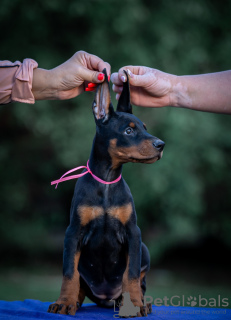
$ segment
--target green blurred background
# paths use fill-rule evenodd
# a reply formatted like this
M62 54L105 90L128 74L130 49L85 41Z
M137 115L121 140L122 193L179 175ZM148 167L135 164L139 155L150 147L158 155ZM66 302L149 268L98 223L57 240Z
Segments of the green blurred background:
M147 109L134 107L134 113L145 122L150 133L164 140L166 144L163 159L154 165L128 164L124 166L123 175L130 187L133 195L143 239L149 248L151 255L152 268L150 272L148 293L156 297L179 294L231 297L230 255L231 251L231 116L192 111L168 107L161 109ZM41 68L50 69L62 63L80 49L99 56L111 64L113 72L128 64L149 66L178 75L214 72L230 69L231 39L231 1L135 0L90 0L86 1L72 0L2 0L0 13L1 43L1 60L21 61L25 58L34 58ZM85 93L71 101L44 101L29 105L16 103L0 107L0 200L1 206L0 245L1 266L0 281L0 299L9 300L31 298L52 301L57 298L61 283L63 242L65 230L69 222L69 212L75 181L62 184L56 191L49 183L71 168L86 164L90 152L95 129L91 108L94 93ZM112 92L112 101L116 105L115 94Z

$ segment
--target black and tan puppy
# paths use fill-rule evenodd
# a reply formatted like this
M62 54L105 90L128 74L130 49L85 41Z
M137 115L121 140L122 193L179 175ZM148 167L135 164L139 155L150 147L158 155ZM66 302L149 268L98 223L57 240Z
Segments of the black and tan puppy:
M49 307L49 312L74 315L77 309L79 309L86 295L93 301L100 305L109 306L111 299L117 300L121 299L122 295L129 293L131 301L138 311L136 316L145 316L149 310L143 305L143 298L146 288L146 274L149 269L150 262L148 248L141 242L141 233L138 226L134 203L129 187L123 178L115 183L106 185L95 180L91 174L86 174L77 181L72 202L70 216L70 224L66 230L63 259L63 281L60 296L56 302ZM131 162L153 163L161 158L164 142L148 133L144 124L132 114L132 107L130 103L129 79L125 84L115 112L111 103L109 85L107 78L106 71L104 71L106 80L98 86L93 106L93 112L96 124L96 132L89 161L89 166L93 174L107 182L115 180L121 173L123 163Z

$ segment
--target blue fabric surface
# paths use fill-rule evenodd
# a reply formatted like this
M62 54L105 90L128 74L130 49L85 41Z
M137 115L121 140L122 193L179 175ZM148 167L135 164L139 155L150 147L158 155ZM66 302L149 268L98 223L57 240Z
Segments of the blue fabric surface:
M36 300L32 300L28 299L23 301L15 301L11 302L5 301L0 301L0 320L19 320L52 319L60 320L75 319L82 319L86 320L91 319L111 319L118 318L117 313L112 309L106 309L97 307L95 304L84 304L77 312L75 316L71 316L47 313L48 306L50 305L50 302L43 302ZM231 309L205 308L181 307L168 307L164 306L158 307L153 306L153 312L145 319L166 320L189 320L193 319L204 320L216 320L231 319Z

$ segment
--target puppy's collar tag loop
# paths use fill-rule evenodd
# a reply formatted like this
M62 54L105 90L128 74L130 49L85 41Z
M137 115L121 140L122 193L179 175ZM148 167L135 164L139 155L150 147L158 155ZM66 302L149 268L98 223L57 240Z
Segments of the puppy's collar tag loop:
M120 176L116 179L110 182L105 181L99 178L93 174L89 167L89 159L87 162L87 166L80 166L70 170L63 175L62 175L60 179L56 180L51 182L51 185L57 184L56 185L55 189L57 189L58 184L61 182L62 182L73 179L77 179L89 173L91 174L94 179L103 184L107 184L106 185L115 183L119 181L121 179L122 175L120 173ZM88 170L80 174L68 176L67 177L65 176L77 170L81 170L79 169L84 169Z

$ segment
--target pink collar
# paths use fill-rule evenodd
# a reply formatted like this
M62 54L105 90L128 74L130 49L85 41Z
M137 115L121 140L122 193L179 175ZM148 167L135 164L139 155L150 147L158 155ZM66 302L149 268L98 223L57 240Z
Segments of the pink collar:
M87 162L87 167L85 166L80 166L70 170L63 175L62 176L60 179L56 180L51 182L51 186L52 185L56 184L56 188L55 186L56 189L58 185L60 182L68 181L66 180L76 179L81 177L88 173L90 173L94 179L103 184L107 184L106 185L115 183L119 181L121 179L122 175L120 173L120 176L116 179L110 182L105 181L99 178L93 174L89 167L89 159ZM66 177L65 176L70 173L74 172L75 171L80 169L84 169L88 170L84 172L83 173Z

